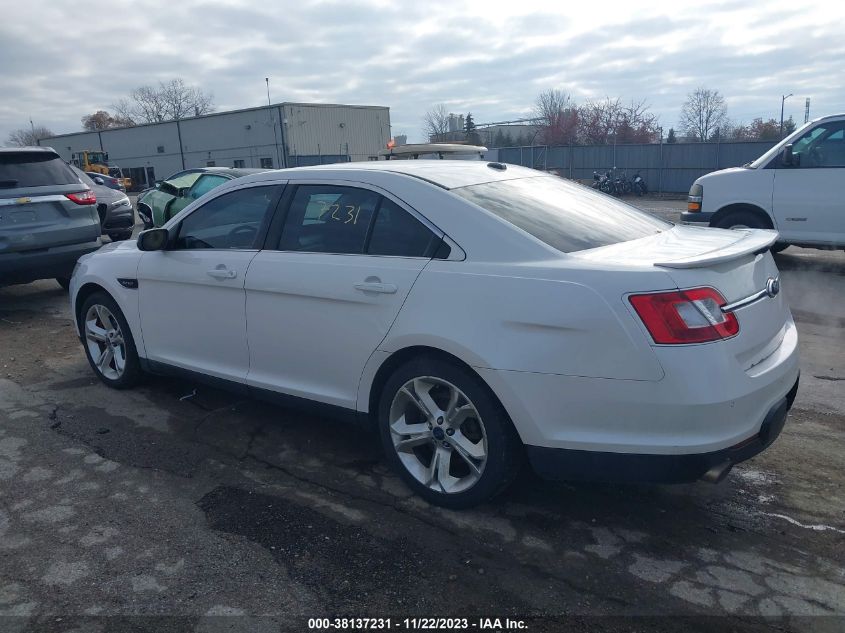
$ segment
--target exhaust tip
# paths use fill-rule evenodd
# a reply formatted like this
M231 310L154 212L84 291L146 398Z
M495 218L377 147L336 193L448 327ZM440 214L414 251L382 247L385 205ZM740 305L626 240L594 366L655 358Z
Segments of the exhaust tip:
M731 461L727 460L714 466L701 476L700 480L715 484L719 483L724 480L732 469L733 465Z

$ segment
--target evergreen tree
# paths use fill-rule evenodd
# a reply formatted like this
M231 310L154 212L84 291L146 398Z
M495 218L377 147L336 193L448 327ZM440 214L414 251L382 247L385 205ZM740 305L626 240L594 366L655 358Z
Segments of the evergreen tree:
M465 138L468 143L475 145L481 145L481 140L477 131L475 123L471 113L467 113L465 120L465 129L464 127Z
M677 142L676 134L674 128L670 128L668 132L666 143L670 144L678 143Z

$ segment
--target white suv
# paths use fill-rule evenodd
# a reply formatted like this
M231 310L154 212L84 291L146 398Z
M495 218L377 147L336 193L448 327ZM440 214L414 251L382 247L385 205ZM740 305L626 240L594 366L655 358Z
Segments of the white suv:
M806 124L756 160L742 167L720 170L698 178L689 190L688 211L682 214L682 223L726 228L772 228L779 231L779 240L774 250L781 250L792 244L801 246L828 249L845 248L845 198L842 192L842 177L845 173L845 113L817 119Z

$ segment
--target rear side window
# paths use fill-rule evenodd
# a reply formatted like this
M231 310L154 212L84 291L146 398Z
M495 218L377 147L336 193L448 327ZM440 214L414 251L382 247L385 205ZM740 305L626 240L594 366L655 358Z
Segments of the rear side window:
M1 152L0 157L0 188L13 188L79 184L79 179L67 164L54 154L47 152Z
M388 199L383 199L379 207L370 238L367 253L373 255L416 257L430 256L432 246L436 236L419 221L406 211Z
M289 209L278 250L347 254L363 254L367 234L373 215L382 197L371 191L352 187L329 185L304 185L298 187Z
M674 226L609 196L557 177L542 176L479 184L454 189L450 191L507 221L557 250L567 253L633 240L664 231Z
M204 174L197 180L191 188L188 197L192 199L197 199L206 193L228 181L229 179L223 176Z

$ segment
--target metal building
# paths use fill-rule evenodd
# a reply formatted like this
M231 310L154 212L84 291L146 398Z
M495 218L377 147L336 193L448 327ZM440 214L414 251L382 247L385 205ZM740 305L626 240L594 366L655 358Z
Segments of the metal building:
M168 122L90 132L72 133L41 139L38 144L52 147L68 162L72 153L87 150L108 152L110 166L119 166L139 188L186 168L212 166L273 168L350 161L375 160L390 138L389 107L292 103L285 103L217 113Z

